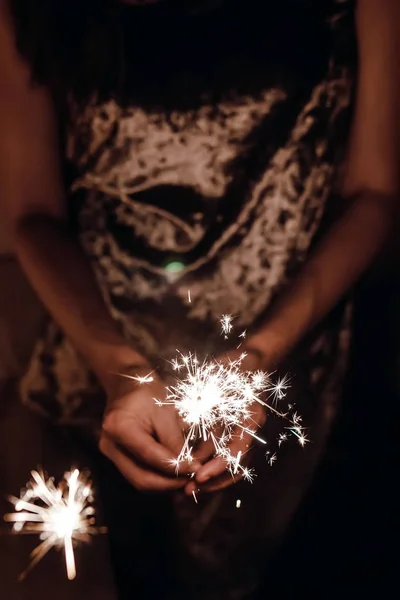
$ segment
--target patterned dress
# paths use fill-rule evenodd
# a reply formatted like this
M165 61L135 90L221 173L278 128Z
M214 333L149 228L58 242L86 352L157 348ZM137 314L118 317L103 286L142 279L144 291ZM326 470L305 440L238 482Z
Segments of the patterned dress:
M348 0L286 0L264 14L266 3L249 0L253 28L238 10L239 3L210 2L206 12L171 13L163 4L125 9L122 18L129 64L136 66L123 73L133 92L124 98L95 96L83 106L71 100L66 155L73 172L70 194L71 220L94 270L103 299L126 340L157 365L164 365L180 351L195 351L200 358L217 354L237 344L235 336L225 341L217 324L222 313L234 314L235 331L252 330L267 314L274 300L298 272L335 211L334 183L337 179L347 138L352 99L353 70L347 49L353 36L353 3ZM291 443L281 447L277 464L270 468L263 455L255 453L258 477L253 485L240 484L204 500L199 506L178 496L175 501L178 528L188 564L187 573L196 572L194 596L209 598L244 598L255 586L258 548L264 557L275 548L310 481L335 414L345 368L348 345L348 311L344 302L308 337L287 363L293 381L288 401L296 403L313 442L303 450ZM24 401L61 423L94 425L100 417L99 386L79 355L54 322L48 322L20 387ZM266 438L274 440L274 423L267 420ZM234 507L239 493L242 501L241 511ZM137 27L130 39L129 27Z

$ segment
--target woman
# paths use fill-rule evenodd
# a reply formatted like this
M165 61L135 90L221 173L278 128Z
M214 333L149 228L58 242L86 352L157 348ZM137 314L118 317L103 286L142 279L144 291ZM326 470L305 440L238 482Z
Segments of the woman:
M312 478L337 409L349 341L347 293L381 247L392 221L398 189L398 108L400 97L396 59L399 48L400 11L397 0L305 0L226 2L125 1L37 3L2 0L1 43L1 113L5 115L0 145L2 198L12 220L16 253L31 282L53 318L40 340L21 388L24 401L64 424L97 427L107 401L100 437L100 449L137 491L175 492L154 498L131 492L116 476L104 484L103 495L112 515L110 537L119 555L117 572L135 587L141 574L147 582L147 597L178 597L178 591L158 590L148 562L167 559L159 549L166 532L160 530L158 507L171 501L173 508L172 536L178 538L189 592L202 598L244 598L252 595ZM231 450L258 467L254 485L237 483L205 446L199 448L193 464L176 476L171 462L182 447L182 430L173 407L156 408L153 398L163 398L170 373L165 366L178 349L227 358L237 358L236 340L221 337L215 327L222 313L234 314L237 331L249 330L240 350L247 351L245 369L291 370L293 395L313 443L303 450L286 444L272 470L248 438L233 439ZM135 502L133 531L125 526L116 502ZM143 375L154 371L154 382L143 386L114 374ZM255 408L254 421L263 427L266 414ZM263 434L271 439L275 425L268 419ZM242 510L234 508L237 497L242 498Z

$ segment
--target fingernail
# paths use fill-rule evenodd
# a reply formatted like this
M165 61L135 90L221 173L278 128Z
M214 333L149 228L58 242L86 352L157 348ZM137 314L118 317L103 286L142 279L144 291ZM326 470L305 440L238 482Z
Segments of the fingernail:
M200 490L196 487L198 486L187 486L185 489L185 494L188 496L193 496L193 494L196 494L200 492Z
M196 480L203 483L208 481L211 478L209 474L205 473L207 474L200 474L200 475L196 477Z

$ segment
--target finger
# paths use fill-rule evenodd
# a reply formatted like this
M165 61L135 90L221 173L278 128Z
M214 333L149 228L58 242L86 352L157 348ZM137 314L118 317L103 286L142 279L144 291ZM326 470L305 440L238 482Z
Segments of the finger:
M200 492L200 489L194 480L193 482L193 480L186 484L186 485L184 489L184 493L189 496L197 493Z
M165 412L165 418L157 427L157 433L160 443L172 451L175 457L178 457L182 450L185 441L183 428L175 412ZM191 474L197 471L202 465L195 454L192 459L193 460L182 461L175 468L182 472L187 472Z
M202 464L211 459L215 454L215 446L210 437L207 441L203 441L199 444L194 453L194 457Z
M118 428L106 420L103 425L103 430L106 436L111 438L117 443L122 446L131 454L137 458L142 462L164 473L170 474L175 470L174 462L176 457L170 450L158 442L147 432L141 428L134 419L125 421L122 428L120 422Z
M162 444L176 455L177 455L181 452L184 442L184 434L183 429L176 415L171 413L171 411L165 411L164 416L157 425L157 436L161 444Z
M242 473L238 473L234 475L230 473L225 473L211 480L207 483L200 485L194 481L190 481L185 487L184 492L187 496L193 495L193 492L197 493L208 493L220 491L227 488L243 479Z
M196 480L199 484L203 484L211 479L219 476L223 474L227 467L227 461L225 457L218 456L213 458L204 464L196 473ZM237 436L233 437L228 447L229 454L233 457L237 457L238 461L241 461L251 446L251 438L249 435Z
M223 433L223 428L219 427L211 432L206 440L201 439L196 448L194 455L202 464L211 459L216 453L216 448L218 445L218 440Z
M140 491L167 491L179 489L183 487L188 480L185 478L179 478L167 477L149 470L145 469L138 465L130 458L125 455L107 436L103 435L100 441L100 449L115 465L121 473L134 487Z
M196 476L196 482L199 484L203 484L211 479L220 475L226 470L227 464L226 459L219 457L215 457L207 462L197 471Z
M237 483L243 478L239 473L233 476L229 473L221 476L215 479L206 484L201 487L201 493L211 493L223 490Z

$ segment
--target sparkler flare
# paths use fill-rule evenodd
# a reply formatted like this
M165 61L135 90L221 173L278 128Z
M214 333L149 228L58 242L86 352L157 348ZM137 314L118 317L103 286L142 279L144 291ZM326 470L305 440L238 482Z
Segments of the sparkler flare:
M232 330L233 326L232 325L233 318L230 314L225 314L221 316L220 322L222 329L222 333L224 334L225 338L226 339L227 339Z
M243 369L243 362L247 355L244 351L237 360L223 362L212 359L199 362L196 355L190 352L185 355L177 349L177 355L171 362L173 370L177 372L176 384L168 387L165 401L154 400L159 406L168 405L174 406L186 426L186 434L181 452L171 463L178 473L181 464L193 462L193 453L199 440L210 440L213 446L215 456L225 459L228 471L234 476L239 473L245 481L253 482L255 475L254 469L241 465L242 451L235 455L230 452L229 445L234 436L247 434L262 444L267 442L256 434L256 429L251 425L254 406L258 403L271 413L285 420L287 424L286 432L280 434L277 441L279 447L293 434L301 446L308 442L301 424L301 417L296 413L290 414L294 406L289 405L286 413L279 411L276 406L285 396L290 383L287 375L273 383L271 375L261 371L247 371ZM220 320L222 334L227 339L233 328L233 316L225 313ZM144 377L134 376L126 376L140 383L150 383L154 380L151 373ZM278 457L267 450L266 458L271 467ZM246 337L247 333L245 329L238 337L243 341ZM193 491L193 498L197 503L197 495ZM188 290L188 300L192 301Z
M135 375L134 376L121 373L116 373L116 375L135 381L141 385L142 385L154 382L154 378L153 373L155 371L153 371L143 376Z
M251 479L253 475L251 470L243 468L240 464L240 456L231 456L227 443L233 438L235 428L247 433L264 443L245 423L251 419L251 405L257 398L263 384L263 378L256 377L251 373L242 372L240 367L245 355L227 365L215 361L199 363L195 355L191 354L185 355L178 353L178 357L171 363L177 372L186 371L186 377L177 379L176 385L167 388L167 396L165 402L155 401L160 405L173 405L187 426L187 434L180 454L174 462L177 469L182 461L191 462L195 443L200 439L212 441L216 455L221 456L226 460L229 470L235 475L239 470L245 478Z
M268 451L266 454L266 458L268 462L268 463L271 467L276 462L277 458L277 457L276 453L272 454Z
M31 562L27 569L21 574L20 579L24 579L27 574L48 552L53 547L64 548L67 576L70 581L76 577L76 570L74 552L74 545L78 542L88 542L92 534L105 532L104 528L95 528L95 510L91 504L93 500L91 481L77 469L64 474L62 482L56 487L53 478L46 478L44 474L37 471L31 471L32 479L21 493L20 498L9 498L15 508L15 513L5 515L5 520L14 523L13 532L39 535L41 542L31 553Z
M165 401L155 400L159 406L168 405L174 406L186 426L186 434L181 452L172 464L178 469L183 462L191 462L196 445L199 440L212 442L215 455L225 459L228 471L234 476L239 473L246 481L253 482L255 475L254 470L241 465L242 452L232 456L228 445L234 437L248 434L263 445L267 442L256 434L256 428L252 426L252 416L255 403L259 403L268 411L286 420L288 424L286 432L279 437L279 445L292 434L296 436L301 446L307 441L297 413L292 416L281 412L273 405L283 398L287 384L287 379L280 380L274 385L269 375L261 371L246 371L241 367L247 353L242 353L238 359L225 362L214 360L199 361L194 353L185 355L177 351L177 356L171 363L178 376L174 385L168 387ZM276 455L268 459L271 465L276 459ZM268 403L268 398L272 398L272 404Z
M290 387L289 384L289 378L286 374L284 377L277 380L277 381L271 389L272 395L273 400L275 405L281 400L285 398L286 394L286 390ZM290 404L288 409L291 409Z
M151 373L147 375L141 377L141 376L132 377L132 379L136 381L140 384L142 385L143 384L150 383L154 381L154 378Z

